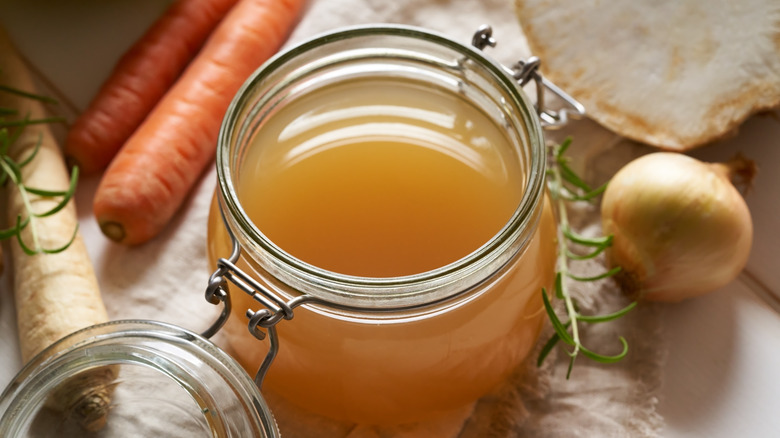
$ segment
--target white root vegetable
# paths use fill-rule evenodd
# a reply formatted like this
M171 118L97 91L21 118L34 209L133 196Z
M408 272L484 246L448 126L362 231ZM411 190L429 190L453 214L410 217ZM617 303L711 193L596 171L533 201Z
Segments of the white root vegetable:
M20 345L23 360L27 361L60 338L82 328L108 320L94 272L81 236L77 236L68 248L60 253L27 255L15 240L9 242ZM70 180L61 151L53 134L46 124L27 126L9 148L8 156L19 164L33 153L36 143L41 139L40 148L32 161L20 169L25 186L48 190L68 190ZM101 368L67 381L50 396L47 406L62 411L75 418L86 430L98 430L104 425L115 372L114 368ZM22 239L31 245L34 240L43 248L58 248L68 243L77 227L77 215L72 199L66 207L52 216L34 219L22 232ZM16 89L30 92L34 91L34 82L4 30L0 29L0 84ZM0 91L0 107L16 109L18 118L40 119L46 116L46 109L41 102L22 96ZM12 181L7 181L5 186L7 205L1 210L7 225L13 226L20 214L23 220L28 216L24 198L19 189ZM28 194L29 206L36 212L48 211L60 200ZM35 238L30 233L34 224L37 232Z
M532 53L541 59L541 68L545 76L582 103L590 117L603 126L623 136L670 151L683 151L708 144L732 133L751 115L780 106L780 0L664 0L642 1L568 0L514 0L518 18Z
M744 199L732 183L733 177L743 176L750 180L755 172L754 162L738 157L727 163L705 163L680 153L659 152L643 156L624 166L611 180L602 200L602 221L604 232L613 234L612 246L608 252L608 260L614 266L620 266L622 271L616 278L627 293L646 300L674 302L708 293L726 285L738 275L746 264L752 244L753 230L750 213Z

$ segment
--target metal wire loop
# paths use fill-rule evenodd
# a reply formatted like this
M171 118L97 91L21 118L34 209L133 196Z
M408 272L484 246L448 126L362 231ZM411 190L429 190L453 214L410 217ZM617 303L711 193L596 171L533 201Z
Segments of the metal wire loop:
M537 57L533 56L527 59L519 61L510 69L513 77L517 80L519 85L523 87L533 80L535 85L536 97L535 107L543 127L550 129L556 129L567 124L570 117L579 118L586 114L584 106L575 99L548 80L540 72L541 60ZM492 28L488 25L481 25L472 38L472 45L481 50L488 46L492 47L496 46L496 41L492 36ZM556 110L546 107L545 91L551 92L563 101L566 106Z
M541 76L538 70L541 64L540 58L533 56L525 60L519 60L512 69L514 78L519 81L521 87L526 85L531 80L540 81Z
M294 307L306 302L306 296L299 296L287 303L280 297L262 285L255 279L237 266L241 249L237 239L228 225L225 219L224 213L220 210L224 224L232 244L232 250L229 258L220 258L217 262L217 269L210 275L205 294L205 299L210 303L215 305L224 304L220 317L201 335L207 338L214 336L224 325L230 316L232 306L228 289L228 282L233 283L238 289L243 291L264 307L260 310L254 311L250 309L245 310L248 321L248 330L256 339L263 340L268 336L270 344L269 350L255 377L255 383L261 388L265 374L278 353L278 339L276 334L275 325L283 319L292 319Z
M226 282L223 276L215 272L209 279L209 280L205 295L206 300L211 304L216 305L220 304L225 298L227 294L225 290Z
M260 340L265 339L266 335L265 331L260 330L260 327L269 327L274 324L266 325L263 324L263 321L273 314L266 309L262 309L258 311L247 310L246 314L249 320L248 325L249 330L252 335L256 338Z
M210 338L216 334L222 327L229 317L232 306L229 295L227 291L227 282L221 274L221 267L211 275L206 289L205 296L206 301L214 305L224 304L221 314L213 324L200 335L206 338Z

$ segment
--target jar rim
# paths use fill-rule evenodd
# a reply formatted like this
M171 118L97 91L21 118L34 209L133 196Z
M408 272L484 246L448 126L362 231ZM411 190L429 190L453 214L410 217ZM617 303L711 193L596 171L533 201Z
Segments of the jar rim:
M512 71L484 54L476 48L459 42L443 34L419 27L395 24L370 24L341 28L318 35L272 57L253 73L244 83L232 101L223 120L218 139L216 160L219 202L224 221L233 223L243 237L259 246L281 264L307 279L307 283L324 287L324 301L344 307L360 307L403 308L405 303L417 304L436 302L452 294L432 293L442 285L453 283L458 273L475 271L508 245L507 241L518 233L532 231L538 221L538 207L541 203L544 187L546 156L541 124L533 104L512 75ZM246 215L239 201L230 168L230 144L232 133L231 121L237 118L247 103L246 97L250 90L295 57L324 45L338 41L373 36L384 36L408 38L425 41L454 51L488 71L521 111L517 116L526 133L530 159L526 177L526 189L511 218L491 239L469 254L447 265L416 274L392 277L369 277L344 274L317 267L293 256L271 242ZM382 295L363 296L358 291L365 287L382 289ZM225 210L231 214L226 218Z

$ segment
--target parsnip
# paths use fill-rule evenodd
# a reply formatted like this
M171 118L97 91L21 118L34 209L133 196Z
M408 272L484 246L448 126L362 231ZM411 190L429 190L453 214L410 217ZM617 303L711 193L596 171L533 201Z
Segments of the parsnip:
M27 361L55 341L79 329L108 320L95 275L81 236L77 236L65 251L54 254L26 255L16 240L9 242L20 344L23 360ZM111 394L111 387L116 371L112 368L100 368L89 374L74 377L53 393L47 406L75 416L85 429L96 430L104 425ZM26 186L49 190L66 190L69 185L69 177L61 151L53 134L47 125L33 125L27 127L9 149L9 156L18 163L31 154L37 141L42 138L40 149L32 162L22 168L22 180ZM65 208L52 216L34 219L41 248L59 248L69 241L77 225L75 206L72 199ZM0 84L21 90L34 92L34 82L24 64L4 30L0 28ZM18 117L42 118L46 116L46 108L39 101L0 91L0 106L18 110ZM5 186L7 207L3 213L8 224L14 224L18 215L27 216L24 201L17 186L9 180ZM59 200L30 196L33 211L42 212L52 208ZM25 242L32 246L33 238L28 224L22 235Z

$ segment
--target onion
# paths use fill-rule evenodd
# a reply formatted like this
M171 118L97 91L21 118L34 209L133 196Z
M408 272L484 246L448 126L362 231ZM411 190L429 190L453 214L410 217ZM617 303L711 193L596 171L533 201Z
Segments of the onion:
M755 173L755 163L740 156L727 163L706 163L679 153L659 152L643 156L627 164L612 178L602 200L601 212L603 231L614 236L607 256L609 264L623 268L616 278L625 292L638 299L673 302L711 292L731 282L741 272L747 261L753 240L753 228L749 210L743 198L732 182L741 176L750 181Z

